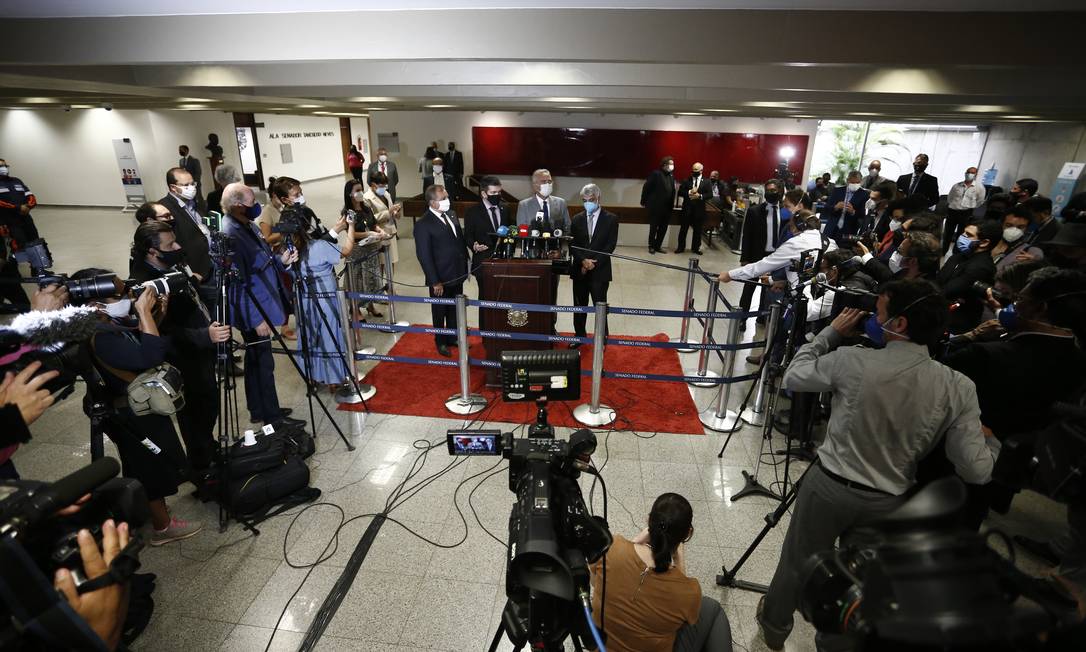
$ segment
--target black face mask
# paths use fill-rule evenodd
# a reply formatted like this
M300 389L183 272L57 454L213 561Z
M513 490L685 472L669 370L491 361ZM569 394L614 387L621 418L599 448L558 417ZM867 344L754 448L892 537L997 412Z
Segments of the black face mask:
M767 203L772 204L777 204L780 198L780 193L778 192L770 191L765 193L765 199Z
M925 171L928 166L927 162L920 164L914 164L914 170L917 174L921 174Z
M166 265L172 267L182 263L185 259L185 255L183 250L177 249L179 250L165 251L160 251L158 254L158 258Z

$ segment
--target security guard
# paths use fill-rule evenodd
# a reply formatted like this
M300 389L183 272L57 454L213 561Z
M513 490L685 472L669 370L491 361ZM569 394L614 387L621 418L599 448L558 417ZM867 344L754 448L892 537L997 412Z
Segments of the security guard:
M13 249L17 251L30 241L36 240L39 236L36 227L30 214L30 210L36 206L36 198L31 191L22 180L16 177L9 176L9 166L5 159L0 159L0 227L6 226L11 238L14 242Z

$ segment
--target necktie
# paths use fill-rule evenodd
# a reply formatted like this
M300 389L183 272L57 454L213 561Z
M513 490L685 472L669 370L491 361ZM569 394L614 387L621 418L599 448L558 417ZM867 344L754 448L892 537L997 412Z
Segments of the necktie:
M549 200L544 199L542 206L543 218L545 222L549 220Z
M385 162L381 162L381 171L383 174L387 174L386 169L386 164Z
M446 213L442 213L441 218L451 230L455 238L457 236L457 232L456 228L451 219Z
M770 212L771 210L773 228L772 239L773 248L776 249L779 244L779 218L776 205L770 205Z
M596 218L597 214L593 213L589 218L589 235L591 240L594 235L594 230L596 222Z
M915 193L920 177L919 175L914 175L913 180L910 186L909 195L911 195Z
M491 205L490 209L492 225L495 232L497 231L499 226L499 222L497 213L497 209Z

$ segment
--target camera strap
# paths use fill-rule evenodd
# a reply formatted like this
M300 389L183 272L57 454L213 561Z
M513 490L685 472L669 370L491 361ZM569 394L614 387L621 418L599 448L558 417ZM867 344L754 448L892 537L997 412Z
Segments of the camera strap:
M139 552L145 547L141 536L137 535L130 539L128 544L112 561L107 572L93 579L85 581L77 587L77 591L80 595L104 588L114 584L120 584L127 583L140 567Z

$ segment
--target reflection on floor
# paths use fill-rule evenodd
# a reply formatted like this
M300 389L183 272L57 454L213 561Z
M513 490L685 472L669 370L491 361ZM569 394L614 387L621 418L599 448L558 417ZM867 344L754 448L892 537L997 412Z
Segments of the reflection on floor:
M322 504L297 517L283 516L263 524L260 536L251 537L234 524L223 534L214 527L216 508L190 498L187 484L169 504L183 518L202 520L209 526L196 538L143 552L144 569L158 574L155 617L135 647L144 650L263 650L275 631L272 650L295 649L366 528L369 518L355 518L339 531L338 543L328 544L342 520L379 511L416 460L419 440L443 441L446 429L465 425L463 420L338 412L334 417L356 449L348 453L324 415L316 410L319 452L311 461L313 484L323 490ZM441 477L394 509L392 516L403 524L386 523L321 643L321 649L402 651L429 649L461 651L486 649L505 601L503 549L485 530L504 540L511 500L504 464L487 476L494 459L477 458L450 464L442 446L428 455L418 479L441 472ZM609 488L609 520L613 531L631 537L643 527L651 501L665 490L684 494L694 506L695 537L689 544L687 567L706 592L725 604L738 649L762 650L753 616L758 594L720 588L714 582L722 564L733 565L757 534L776 502L758 496L735 502L730 497L744 485L741 471L756 468L762 431L747 425L735 435L722 458L716 457L725 436L711 432L703 436L655 434L652 421L632 424L633 431L602 432L596 458ZM133 227L131 215L103 209L41 208L34 211L43 235L49 240L58 272L92 266L124 270ZM89 462L88 425L80 406L79 393L49 410L33 427L34 439L13 458L24 477L50 481ZM628 261L617 261L609 298L615 306L679 308L685 280L683 273ZM1000 528L1042 537L1065 528L1065 511L1041 496L1020 494L1008 516L996 519ZM741 579L769 582L789 520L787 514L743 566ZM276 371L281 402L302 419L311 420L303 384L281 356ZM635 335L678 334L677 319L620 316L612 318L611 331ZM400 293L424 295L423 281L410 239L403 239L396 274ZM306 197L326 223L337 211L342 181L335 179L306 185ZM814 650L814 630L798 617L786 650ZM715 271L734 265L736 256L717 248L702 256L702 268ZM397 318L429 324L429 311L425 305L400 304ZM365 342L385 353L394 342L394 336L365 332ZM717 397L712 389L693 389L693 400L702 410ZM757 476L767 485L784 469L762 463ZM572 304L569 279L560 284L559 303ZM652 259L685 266L685 258L670 253ZM743 399L745 383L730 394L733 410ZM327 556L299 589L309 563ZM573 330L569 315L560 315L558 330ZM707 285L700 284L696 295L698 307L704 306ZM724 293L737 303L739 288L729 284ZM735 374L751 370L739 354ZM627 248L620 253L647 258L641 249ZM428 544L421 536L446 546L463 542L451 550ZM790 475L797 478L807 465L793 464ZM745 338L761 336L751 320ZM601 491L595 490L593 507L602 510ZM482 423L509 430L519 425Z

